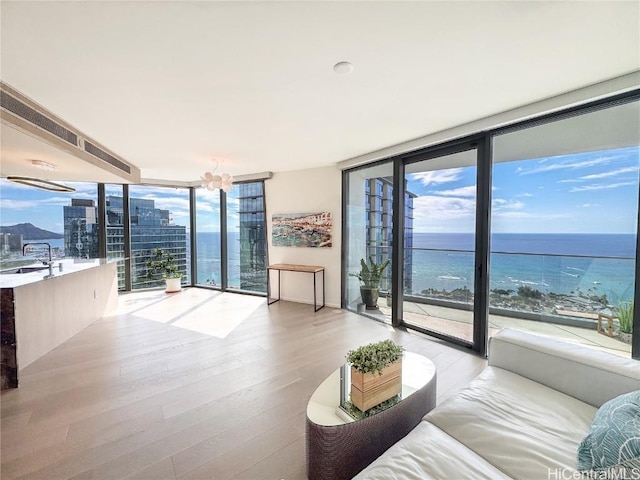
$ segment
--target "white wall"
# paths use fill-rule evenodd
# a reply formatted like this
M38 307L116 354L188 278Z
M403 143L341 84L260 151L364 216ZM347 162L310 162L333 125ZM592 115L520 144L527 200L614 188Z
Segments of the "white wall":
M341 171L336 167L319 168L276 173L269 179L265 181L265 188L267 219L268 255L270 264L281 263L316 265L325 267L325 283L326 305L339 308L341 301L341 241L342 229L341 206ZM313 213L315 212L331 212L333 221L332 246L328 248L274 247L271 239L272 215L282 213ZM313 304L313 275L308 273L281 272L282 292L280 297L284 300ZM277 272L271 272L272 293L277 293ZM318 303L321 303L321 290L318 286ZM317 274L318 284L321 284L321 275Z

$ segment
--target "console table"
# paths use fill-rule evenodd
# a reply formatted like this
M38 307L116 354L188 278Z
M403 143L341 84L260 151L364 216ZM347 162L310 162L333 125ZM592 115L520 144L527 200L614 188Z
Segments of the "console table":
M325 269L321 266L286 264L273 264L267 266L267 289L268 305L275 303L281 299L280 291L281 285L281 272L284 271L311 273L313 274L313 282L314 312L316 312L325 306ZM270 284L270 270L278 270L278 297L272 300ZM318 307L317 305L316 282L316 276L318 273L322 273L322 305Z

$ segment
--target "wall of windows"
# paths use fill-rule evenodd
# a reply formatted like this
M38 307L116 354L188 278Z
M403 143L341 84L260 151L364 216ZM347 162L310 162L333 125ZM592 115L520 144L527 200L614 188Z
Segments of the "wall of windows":
M625 355L640 357L640 315L633 307L640 298L635 272L640 271L637 255L640 154L640 95L637 91L609 102L603 101L540 119L477 135L403 155L374 165L344 171L346 219L343 306L355 310L363 300L352 274L361 258L373 252L379 259L387 248L392 258L404 258L403 269L397 271L404 283L387 287L403 294L394 310L379 300L377 309L365 312L369 316L418 329L485 352L487 338L500 328L509 327L567 339ZM400 173L405 182L404 192L391 192L403 216L402 239L385 236L384 200L388 189L398 184L393 172ZM473 152L477 167L452 163L446 152L464 151ZM613 335L605 328L610 320L613 325ZM606 326L598 331L598 320ZM366 248L373 240L374 250Z
M77 192L69 194L53 193L1 180L2 222L0 233L0 270L48 259L48 245L51 245L53 259L72 258L80 259L105 257L118 262L118 287L120 291L162 287L165 281L159 276L148 275L148 262L158 248L174 256L184 285L194 284L224 289L229 288L262 294L266 293L266 273L267 249L263 182L237 183L229 194L197 188L179 188L158 186L69 183ZM192 201L195 206L193 222L195 239L191 239ZM44 245L28 245L25 257L22 246L33 241ZM196 259L192 275L192 249ZM103 211L104 222L99 221Z

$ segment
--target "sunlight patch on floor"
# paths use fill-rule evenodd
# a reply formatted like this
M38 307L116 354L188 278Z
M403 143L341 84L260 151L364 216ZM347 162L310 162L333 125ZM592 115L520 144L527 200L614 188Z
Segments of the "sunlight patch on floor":
M222 293L192 310L171 324L177 327L194 331L219 338L225 338L257 309L266 302L265 298L252 296L227 293Z
M175 321L195 307L205 303L222 294L218 292L203 289L189 288L180 292L172 293L167 293L162 290L158 290L139 292L134 294L120 295L119 302L118 314L134 314L138 317L161 323L170 324Z

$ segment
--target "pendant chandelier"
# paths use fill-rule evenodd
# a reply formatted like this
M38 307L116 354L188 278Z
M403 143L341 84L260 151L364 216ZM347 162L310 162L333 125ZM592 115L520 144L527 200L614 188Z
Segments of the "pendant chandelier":
M56 192L72 193L76 191L73 187L46 179L46 173L44 173L45 179L41 178L29 176L18 176L10 175L6 177L8 181L49 191ZM57 166L51 163L41 160L35 159L31 161L32 166L36 167L46 172L55 170Z
M201 177L202 183L202 187L212 191L218 189L223 190L226 194L232 189L233 185L233 177L227 173L223 173L220 175L216 174L217 169L220 162L216 160L216 166L212 173L208 171Z

